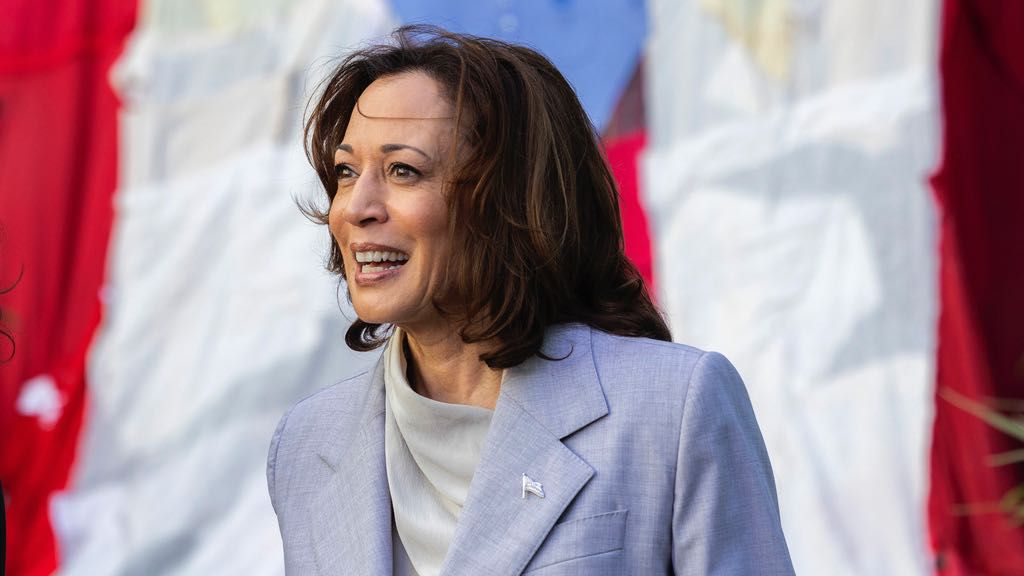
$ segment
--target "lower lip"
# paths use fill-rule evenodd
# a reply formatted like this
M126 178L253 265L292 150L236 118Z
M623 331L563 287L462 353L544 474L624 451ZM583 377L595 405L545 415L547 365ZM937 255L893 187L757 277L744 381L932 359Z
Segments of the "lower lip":
M360 286L370 286L381 283L390 279L397 275L405 267L403 265L396 268L377 272L372 272L368 273L357 271L355 278L356 284Z

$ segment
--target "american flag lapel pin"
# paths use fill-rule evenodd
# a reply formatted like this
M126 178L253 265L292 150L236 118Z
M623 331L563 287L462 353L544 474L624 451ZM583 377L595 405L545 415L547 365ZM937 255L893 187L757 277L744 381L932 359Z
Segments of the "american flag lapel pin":
M522 476L522 498L526 499L528 493L543 499L545 497L542 484L531 479L525 472Z

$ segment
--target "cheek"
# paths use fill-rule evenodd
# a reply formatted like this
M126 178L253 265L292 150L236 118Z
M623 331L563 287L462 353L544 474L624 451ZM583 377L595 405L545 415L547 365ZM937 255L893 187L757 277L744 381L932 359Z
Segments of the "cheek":
M337 250L339 250L343 267L349 264L348 259L343 256L347 252L344 248L347 244L345 222L338 202L333 202L331 208L328 213L328 228ZM343 277L347 277L347 273L343 269L341 272Z
M442 205L438 206L431 206L431 209L423 212L418 223L419 229L423 231L425 237L429 239L431 255L436 274L442 274L450 259L450 252L449 221L446 206Z
M344 224L344 220L342 216L342 204L337 198L332 203L328 215L328 227L332 236L339 244L343 243Z
M440 237L447 239L449 218L447 202L438 193L437 197L432 198L422 206L418 212L419 220L418 224L421 229L426 231L428 235L435 238Z

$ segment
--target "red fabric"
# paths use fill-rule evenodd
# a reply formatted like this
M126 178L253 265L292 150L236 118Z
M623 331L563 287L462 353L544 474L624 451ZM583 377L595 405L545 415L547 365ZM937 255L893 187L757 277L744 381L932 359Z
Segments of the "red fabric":
M647 219L639 195L638 159L646 144L646 135L643 130L629 135L605 140L605 151L614 176L620 188L620 206L625 242L625 252L641 273L652 295L655 294L652 248Z
M66 1L0 0L0 199L0 288L8 287L21 277L11 291L0 297L4 323L16 339L16 355L0 367L0 478L7 496L8 575L51 574L59 558L48 515L50 495L66 486L74 459L85 402L85 357L101 311L99 296L113 215L112 200L117 175L116 114L118 103L107 81L110 69L135 21L135 0ZM60 419L49 426L39 418L20 413L15 405L27 380L44 374L58 389L63 407ZM11 350L0 341L0 358L6 358Z
M946 386L974 399L1024 397L1024 2L944 1L941 61L941 90L944 108L944 147L942 165L932 181L941 212L941 304L938 339L937 392ZM1021 446L938 396L933 434L929 520L932 544L937 554L937 573L947 574L1024 575L1024 531L995 510L967 515L955 513L958 506L997 502L1009 487L1024 480L1022 467L989 468L986 464L988 454Z

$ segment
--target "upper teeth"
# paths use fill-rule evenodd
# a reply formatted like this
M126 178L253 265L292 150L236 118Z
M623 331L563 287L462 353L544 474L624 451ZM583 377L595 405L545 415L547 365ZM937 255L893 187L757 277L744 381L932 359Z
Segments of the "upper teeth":
M361 263L391 261L403 261L408 260L408 255L400 252L378 251L363 251L355 253L356 261Z

